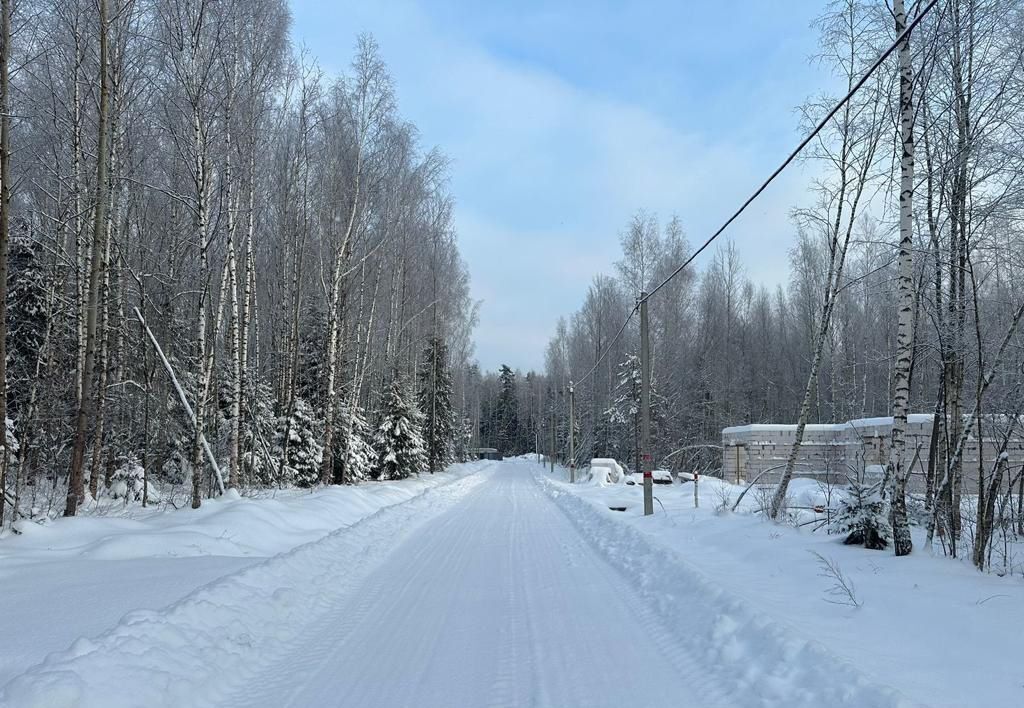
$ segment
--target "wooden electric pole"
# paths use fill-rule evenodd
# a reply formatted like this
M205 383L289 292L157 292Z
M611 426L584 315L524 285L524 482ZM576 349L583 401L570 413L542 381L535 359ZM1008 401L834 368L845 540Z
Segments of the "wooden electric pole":
M569 443L569 461L570 483L575 483L575 416L574 387L573 383L570 379L569 386L569 431L568 435Z
M553 475L554 469L556 450L555 414L555 400L553 395L548 395L551 401L550 412L550 470Z
M641 464L643 477L644 516L653 515L653 496L652 459L650 451L650 387L651 371L647 296L646 292L641 292L640 299L641 370Z

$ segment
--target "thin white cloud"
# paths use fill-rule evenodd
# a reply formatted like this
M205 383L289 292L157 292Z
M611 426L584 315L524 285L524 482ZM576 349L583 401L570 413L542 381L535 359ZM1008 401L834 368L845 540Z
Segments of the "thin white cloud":
M694 129L700 106L693 106L693 114L664 117L647 108L585 90L543 69L496 56L475 41L436 25L419 6L402 0L386 0L374 3L342 3L333 10L337 16L375 34L395 75L403 112L420 127L426 143L440 145L453 159L453 188L460 241L472 274L474 296L484 300L476 350L485 368L506 362L526 368L542 366L544 344L559 317L577 308L594 274L611 271L617 252L618 234L636 209L679 214L693 243L701 240L733 210L773 165L754 145L729 142L728 135L709 135ZM789 208L800 199L805 181L796 173L786 175L729 234L742 248L750 274L758 280L780 281L786 272L786 246L790 241Z

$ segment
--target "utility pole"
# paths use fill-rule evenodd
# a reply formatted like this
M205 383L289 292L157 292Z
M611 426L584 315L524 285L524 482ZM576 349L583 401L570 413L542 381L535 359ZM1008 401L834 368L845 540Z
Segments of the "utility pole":
M653 493L652 460L650 452L650 388L651 370L649 336L647 296L646 292L642 291L640 297L641 370L641 464L643 477L644 516L653 515Z
M575 418L574 387L573 383L570 379L569 384L569 461L570 483L575 483Z
M555 414L554 395L549 395L551 403L550 408L550 470L553 475L554 469L556 450Z
M538 464L543 464L543 459L540 442L542 438L543 418L543 398L538 391L537 400L538 407L535 428L535 452L536 450Z

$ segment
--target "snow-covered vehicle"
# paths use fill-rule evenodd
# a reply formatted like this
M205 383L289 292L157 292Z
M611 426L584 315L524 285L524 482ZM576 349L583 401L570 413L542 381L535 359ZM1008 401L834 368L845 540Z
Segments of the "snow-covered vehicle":
M652 482L655 484L673 484L672 476L668 470L654 470L652 473ZM633 472L626 478L626 485L643 485L643 473Z
M625 473L623 469L616 460L609 458L593 458L590 462L590 471L591 479L595 481L602 486L618 484L623 480Z

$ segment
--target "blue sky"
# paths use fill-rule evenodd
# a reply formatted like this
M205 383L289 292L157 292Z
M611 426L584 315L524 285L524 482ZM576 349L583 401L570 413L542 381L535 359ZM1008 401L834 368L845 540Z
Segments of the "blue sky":
M827 78L811 59L817 39L811 23L822 10L824 0L737 0L727 3L688 0L559 2L464 0L293 0L294 35L332 74L347 69L358 32L373 33L393 74L402 114L418 126L424 146L438 146L452 158L451 186L461 249L471 271L474 297L483 301L476 341L480 365L491 370L503 362L523 369L543 367L543 351L558 319L577 309L594 274L612 271L620 233L636 209L647 209L663 219L678 213L691 243L701 242L778 163L799 137L795 106L825 87ZM808 180L798 167L786 173L727 234L739 245L749 275L755 280L775 284L785 279L787 254L793 235L788 211L802 200Z

